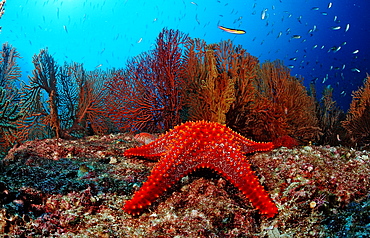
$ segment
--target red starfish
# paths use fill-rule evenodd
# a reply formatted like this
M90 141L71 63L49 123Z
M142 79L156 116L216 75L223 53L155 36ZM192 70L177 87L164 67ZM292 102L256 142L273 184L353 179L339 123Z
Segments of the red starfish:
M259 151L267 151L273 149L273 143L258 143L247 139L225 126L214 122L198 121L196 122L187 122L176 127L149 144L140 147L127 149L124 153L125 156L142 156L152 158L160 157L159 161L153 169L147 180L135 194L131 200L127 201L123 209L128 213L133 214L138 214L149 205L173 184L188 174L199 168L208 168L215 171L228 180L242 192L260 212L268 217L273 217L277 212L277 208L260 183L256 175L251 169L251 165L243 154Z

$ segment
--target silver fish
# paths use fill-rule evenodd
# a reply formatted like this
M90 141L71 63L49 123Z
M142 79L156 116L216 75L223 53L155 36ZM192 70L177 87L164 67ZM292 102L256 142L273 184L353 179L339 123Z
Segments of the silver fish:
M345 31L346 32L349 30L350 26L349 22L346 26Z
M342 28L339 26L334 26L330 28L333 30L338 30Z
M264 20L267 18L267 11L268 9L267 8L265 9L261 12L261 19Z

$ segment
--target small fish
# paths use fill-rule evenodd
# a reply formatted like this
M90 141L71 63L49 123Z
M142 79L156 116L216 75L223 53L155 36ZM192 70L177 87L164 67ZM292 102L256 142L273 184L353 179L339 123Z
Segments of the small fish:
M290 60L296 61L297 59L297 57L294 57L289 59Z
M346 32L349 30L350 26L349 22L346 26L345 31Z
M356 54L360 52L359 51L358 49L354 51L353 50L352 54Z
M330 28L333 30L338 30L342 28L339 26L334 26Z
M293 35L292 38L295 39L300 39L302 37L299 35Z
M96 69L101 67L103 65L101 64L100 64L95 67Z
M302 24L301 20L302 18L301 14L297 19L300 24Z
M277 37L278 38L280 38L281 37L283 33L280 31Z
M328 80L328 75L327 73L322 82L323 83L327 82L325 81Z
M142 42L142 38L140 38L137 43L141 43Z
M196 6L198 6L198 4L194 2L189 2L192 4Z
M289 68L293 69L294 67L294 65L288 65L288 69Z
M239 29L234 29L221 26L218 26L218 28L226 32L234 34L245 34L246 32L246 31Z
M313 46L313 49L317 48L319 46L317 44Z
M329 2L328 7L329 10L332 6L332 2Z
M361 71L360 70L356 68L352 68L351 70L352 72L356 72L360 73Z
M336 50L332 51L335 53L338 52L341 48L341 46L338 46Z
M326 12L321 12L322 15L327 16L329 14Z
M327 51L330 52L331 51L335 53L339 51L341 48L341 46L336 47L338 46L334 46L332 47Z
M261 19L264 20L267 18L267 11L268 9L267 8L265 9L261 12Z
M315 10L315 11L319 10L319 7L312 7L311 10Z

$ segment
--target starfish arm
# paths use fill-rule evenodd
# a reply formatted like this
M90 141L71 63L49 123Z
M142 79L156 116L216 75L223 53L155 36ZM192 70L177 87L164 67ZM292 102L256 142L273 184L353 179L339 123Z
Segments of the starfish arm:
M133 156L142 156L148 158L152 158L159 157L167 151L167 145L166 141L168 141L173 136L171 132L171 131L167 133L160 136L154 141L145 145L139 146L140 147L131 148L127 149L124 153L124 156L128 157Z
M140 146L141 147L131 148L127 149L124 153L124 156L128 157L135 156L142 156L150 159L157 160L157 157L160 157L164 152L165 154L165 149L163 148L154 147L148 146L149 144L148 145Z
M233 138L234 143L237 143L240 147L240 151L244 154L251 153L259 151L269 151L273 149L274 148L274 144L271 142L256 142L252 140L248 139L237 133L231 130L230 131L230 132L233 136L232 140Z
M186 129L189 127L185 124L183 124L179 126L178 125L176 130L171 130L166 133L159 136L156 140L151 142L151 143L137 147L128 149L124 152L124 156L128 157L131 156L141 156L152 159L152 158L159 157L166 153L168 150L168 148L170 148L179 141L184 140L186 135L184 129Z
M144 209L150 205L171 186L189 173L194 170L194 166L189 166L185 163L175 163L173 155L169 156L165 154L158 163L153 169L150 175L147 180L138 191L136 191L132 199L126 202L123 208L127 213L134 215L140 214Z
M245 141L241 143L240 144L240 151L244 154L246 154L256 152L269 151L273 149L274 147L273 143L271 142L261 142L257 143L252 141L254 143L250 143Z
M255 208L268 217L273 217L278 211L277 207L263 187L260 183L257 177L250 167L251 167L247 159L238 151L234 151L230 150L225 153L223 157L225 161L221 162L215 160L211 162L209 168L210 168L216 171L222 176L232 183L236 187L248 198ZM210 158L214 157L214 155L211 155Z

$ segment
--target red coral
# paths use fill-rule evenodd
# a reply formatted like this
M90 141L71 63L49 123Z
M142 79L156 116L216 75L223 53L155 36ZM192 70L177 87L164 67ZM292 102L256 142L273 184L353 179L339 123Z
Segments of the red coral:
M182 107L182 80L180 76L180 72L182 59L182 49L181 45L187 41L188 37L178 31L164 29L159 35L156 41L156 47L153 51L142 54L130 61L127 70L118 72L115 75L107 84L107 88L109 92L107 99L107 108L110 117L116 125L121 129L128 129L132 131L143 130L150 132L165 131L180 123L180 111Z

